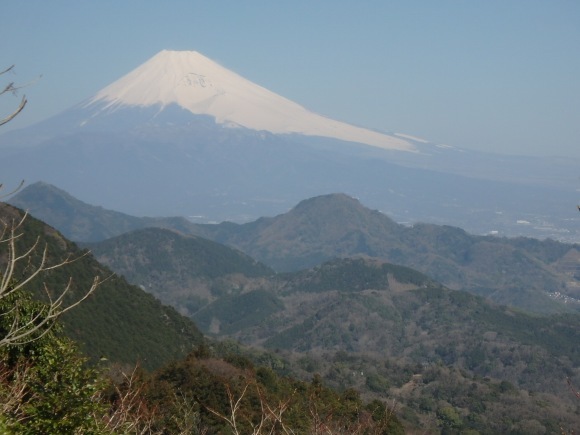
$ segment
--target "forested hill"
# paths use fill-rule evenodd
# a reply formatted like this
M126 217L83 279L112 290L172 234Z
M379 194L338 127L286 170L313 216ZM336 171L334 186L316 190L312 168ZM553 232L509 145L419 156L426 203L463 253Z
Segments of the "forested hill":
M398 224L381 212L368 209L355 199L343 194L334 194L316 197L303 201L287 213L271 218L263 218L247 224L224 223L217 225L201 225L197 227L198 234L236 248L279 271L290 271L308 268L337 257L366 256L413 268L429 276L450 288L465 290L487 297L493 301L540 313L580 311L580 249L578 245L570 245L550 240L541 241L523 238L511 239L493 236L475 236L455 227L427 224L408 226ZM569 296L571 303L565 304L548 295L557 292Z
M225 223L214 225L196 225L182 218L158 219L132 217L82 203L54 186L37 183L22 190L10 201L33 211L35 215L57 228L70 238L73 233L80 240L99 240L133 230L150 226L172 229L185 234L194 234L236 248L278 271L293 271L311 267L337 257L368 256L419 270L450 288L466 290L486 297L496 302L540 313L573 312L580 310L580 247L549 240L540 240L491 236L475 236L455 227L427 224L417 224L410 227L398 224L381 212L368 209L355 199L343 194L324 195L303 201L286 213L273 217L266 217L245 224Z
M52 270L30 284L29 289L39 291L45 283L55 295L63 290L70 278L73 284L68 302L78 299L89 289L96 275L105 280L87 300L63 316L66 334L80 343L85 353L94 358L105 357L112 361L131 363L140 362L145 368L153 368L171 360L185 355L202 342L202 335L193 322L177 313L175 309L163 305L151 295L116 275L109 269L96 261L91 254L81 250L55 230L29 215L21 227L17 247L22 253L39 239L39 246L34 255L34 264L38 264L43 247L48 246L48 264L55 264L68 257L77 259L68 265ZM22 217L22 211L6 204L0 203L0 218L4 223Z
M204 332L221 340L228 339L259 349L269 349L273 354L257 354L257 360L283 373L292 373L305 380L318 373L325 382L338 389L355 388L368 398L389 397L401 405L405 423L426 428L435 414L442 419L448 412L452 422L436 424L479 430L483 433L504 433L514 428L540 427L557 429L559 420L566 427L574 427L579 421L574 413L575 399L566 385L566 376L575 384L580 384L578 369L580 358L576 344L580 339L580 315L566 314L548 317L531 315L491 303L483 298L461 291L447 289L427 276L412 269L367 258L335 259L307 270L250 277L239 274L208 277L189 288L177 291L163 290L181 312L192 309L190 314ZM143 263L157 265L156 259L164 251L165 241L159 250L135 250ZM121 244L116 244L115 256L109 258L114 264L125 255ZM130 246L140 239L127 236ZM191 270L199 276L204 276L203 270ZM149 273L154 276L160 272L152 267Z
M239 288L253 281L259 281L274 274L272 269L258 262L240 251L200 237L180 234L174 231L158 228L146 228L121 235L101 242L88 245L95 256L100 262L160 299L164 303L177 308L183 315L192 315L209 302L226 293L230 293L232 288Z

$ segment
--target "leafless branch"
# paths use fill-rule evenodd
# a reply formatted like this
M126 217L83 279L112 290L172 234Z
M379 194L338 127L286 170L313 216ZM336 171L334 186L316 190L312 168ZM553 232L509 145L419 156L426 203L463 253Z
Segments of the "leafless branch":
M13 119L23 110L26 105L28 100L27 101L26 96L23 96L19 105L16 110L9 115L3 119L0 120L0 126L1 126L9 122Z
M128 374L123 372L123 382L119 385L115 385L116 395L116 399L109 415L104 417L105 426L113 433L132 433L140 435L162 433L154 431L153 424L155 417L155 410L151 410L147 405L143 392L144 385L139 381L137 373L140 366L135 366L132 372Z
M39 248L40 242L39 238L28 248L21 253L18 250L17 243L24 235L22 227L28 215L24 213L19 219L0 223L2 227L0 234L0 248L4 245L6 249L6 264L0 274L0 300L5 299L27 285L41 274L70 264L88 254L84 253L75 258L68 257L56 264L48 264L48 246L45 246L36 265L32 265L32 258ZM73 285L71 279L55 298L47 287L43 287L49 302L30 318L24 319L19 313L17 300L13 307L0 315L1 316L12 316L12 321L8 331L4 337L0 337L0 346L24 344L37 339L44 335L50 330L50 326L63 314L77 306L89 297L103 281L97 275L89 288L82 297L69 305L64 306L64 300ZM24 277L16 278L16 271L21 264L26 264Z
M20 421L25 418L23 416L22 406L25 401L24 398L29 393L27 379L29 375L30 365L21 363L13 367L2 364L0 368L0 415L12 415L14 419ZM34 401L34 397L28 399Z
M277 406L270 405L267 401L263 391L255 381L247 381L240 395L236 398L233 393L230 386L226 384L226 391L228 396L229 406L229 416L207 406L205 406L206 409L227 423L234 434L240 434L239 423L239 414L242 401L245 396L250 385L254 384L260 401L261 409L260 421L258 423L248 422L252 429L251 435L256 435L282 433L288 435L292 435L296 433L283 422L283 415L289 407L295 392L286 401L280 401Z
M311 417L312 425L311 430L313 434L331 434L332 432L329 427L329 424L332 418L332 414L329 414L323 419L320 414L316 405L316 400L315 393L311 393L309 400L309 410Z
M9 122L13 119L23 110L27 103L27 99L25 95L23 95L21 101L16 110L3 119L0 119L0 126L1 126ZM0 96L6 93L11 93L16 96L18 90L29 85L16 86L13 82L9 82L0 92ZM0 75L13 71L14 65L13 65L0 72Z
M574 387L570 378L567 378L567 384L570 390L576 397L576 398L580 399L580 391L576 390Z
M289 407L296 390L293 393L286 401L280 401L276 407L270 406L265 399L263 392L257 384L256 387L260 400L262 412L262 417L259 428L260 430L269 419L274 421L269 433L274 433L274 429L276 428L276 423L285 435L296 434L291 428L287 427L283 420L283 415ZM253 431L256 433L262 433L260 432Z
M239 397L236 399L233 394L229 385L226 385L226 390L230 407L230 414L231 415L227 416L207 406L206 407L210 412L227 422L232 430L234 434L239 435L239 431L237 425L237 414L240 408L242 399L243 399L250 384L246 383L245 387Z
M11 65L11 66L2 71L0 71L0 75L7 73L13 70L15 66L16 65Z
M6 198L12 195L20 190L24 184L24 180L22 180L18 186L16 188L9 192L0 195L0 200L2 200L4 198ZM0 192L4 187L4 186L1 182L0 185Z

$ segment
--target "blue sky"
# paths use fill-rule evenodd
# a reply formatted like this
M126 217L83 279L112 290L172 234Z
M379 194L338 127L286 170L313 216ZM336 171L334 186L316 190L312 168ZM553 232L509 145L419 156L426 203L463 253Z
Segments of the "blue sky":
M423 137L434 142L486 151L516 154L580 156L580 2L576 0L430 0L370 1L318 0L285 2L265 1L237 1L57 0L28 0L3 4L0 32L2 66L16 65L16 74L1 78L30 84L25 90L30 105L9 127L20 127L42 120L78 103L141 64L162 49L197 50L235 72L320 114L362 126ZM19 100L3 96L0 106L1 115Z

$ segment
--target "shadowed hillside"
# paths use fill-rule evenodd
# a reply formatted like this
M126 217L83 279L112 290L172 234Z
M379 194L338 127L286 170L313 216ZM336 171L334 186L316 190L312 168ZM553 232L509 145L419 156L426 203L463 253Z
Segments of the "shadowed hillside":
M241 252L212 241L195 236L187 236L168 230L156 228L148 228L128 233L90 246L92 251L99 261L125 277L132 283L139 286L155 296L165 303L175 307L184 315L192 315L209 302L220 296L253 280L272 275L272 270Z
M163 305L151 295L136 287L127 283L124 278L114 275L111 270L101 265L89 254L79 249L51 227L29 216L22 227L22 235L18 241L21 252L33 245L38 237L40 247L47 245L49 263L54 264L69 256L78 259L70 264L53 270L30 284L28 288L39 292L44 284L57 294L72 279L70 298L78 299L90 286L95 275L105 280L90 297L80 305L63 316L65 331L70 337L80 342L85 353L95 359L104 356L113 361L132 363L141 362L144 367L153 368L172 359L185 355L204 339L193 323L179 314L172 308ZM0 219L6 222L21 215L22 211L5 204L0 204ZM41 247L32 258L34 262L40 261Z

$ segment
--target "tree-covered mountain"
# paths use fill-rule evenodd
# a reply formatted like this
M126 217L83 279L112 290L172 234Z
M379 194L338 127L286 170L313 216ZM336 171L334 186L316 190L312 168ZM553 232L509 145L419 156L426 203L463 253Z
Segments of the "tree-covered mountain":
M354 388L362 392L363 397L396 400L401 408L400 414L406 424L436 431L447 425L489 433L503 433L516 428L539 427L552 431L560 425L573 428L580 422L574 411L577 405L566 384L566 377L574 384L580 384L580 356L576 344L580 339L580 316L571 314L548 317L534 316L488 302L484 298L461 291L447 289L425 275L412 269L367 258L335 260L307 270L229 281L219 280L221 292L216 292L191 316L204 332L219 339L230 339L255 349L269 349L273 354L257 354L256 361L282 373L292 373L307 381L318 372L326 383L340 390ZM176 295L177 307L180 299L191 296ZM199 291L207 292L208 280ZM196 294L198 288L192 287L189 294Z
M174 231L158 228L146 228L121 235L101 242L88 245L99 262L109 267L132 283L152 294L163 302L177 308L182 314L191 316L201 308L217 298L249 283L275 274L270 268L256 261L240 251L200 237L183 235Z
M311 267L336 257L367 256L410 267L427 274L450 288L467 290L487 297L496 302L538 312L577 311L580 305L580 250L577 245L571 245L549 240L487 236L475 236L455 227L427 224L408 226L398 224L381 212L368 209L355 199L343 194L326 195L305 200L286 213L273 217L266 217L244 224L226 222L215 225L197 225L180 218L166 220L160 219L136 218L121 214L119 219L109 219L109 215L118 216L113 212L81 203L52 186L37 184L29 186L10 200L14 203L34 211L35 215L69 235L73 228L91 228L96 230L76 232L80 240L93 240L91 234L99 234L97 240L109 234L118 235L129 230L151 226L174 229L185 234L194 234L234 247L278 271L290 271Z
M297 353L348 352L357 355L372 355L408 364L452 366L478 376L505 380L521 387L553 392L560 387L562 376L577 376L576 369L580 356L575 346L579 339L580 317L572 314L547 317L532 316L515 310L491 304L483 298L462 291L448 289L429 277L415 270L369 258L348 258L331 261L307 270L286 273L245 275L242 269L231 268L239 274L204 273L203 268L214 262L211 251L205 250L204 261L188 269L190 276L204 276L204 281L189 280L190 288L164 288L165 295L181 312L187 312L204 332L218 338L231 338L246 344ZM195 249L190 240L178 240L184 236L160 230L143 230L114 240L115 249L105 249L108 242L102 242L97 250L97 257L107 259L112 265L124 263L123 258L139 258L139 263L149 265L151 277L161 273L167 260L155 260L169 255L167 247L173 243ZM149 244L143 237L150 232L165 238ZM540 380L533 367L542 367L543 373ZM188 311L192 300L197 303L194 310ZM170 274L162 280L171 280Z
M410 227L398 224L380 212L367 209L355 199L343 194L335 194L316 197L303 201L287 213L271 218L263 218L247 224L224 223L217 225L198 225L197 230L200 235L237 248L279 271L290 271L313 266L337 257L367 256L410 267L422 272L451 288L465 290L488 297L497 302L537 312L554 312L580 309L580 248L576 245L570 245L550 240L541 241L523 238L512 239L492 236L475 236L455 227L426 224L417 224ZM547 294L557 292L571 296L569 305L558 301Z
M133 364L139 362L145 367L152 368L179 357L184 356L203 341L203 336L191 321L177 313L175 309L163 305L150 294L133 285L100 264L89 254L70 242L57 231L29 215L20 228L17 249L23 253L38 241L38 246L32 255L32 264L25 263L20 273L26 274L29 269L40 262L43 250L46 245L48 264L56 264L67 258L75 259L70 264L51 270L28 285L29 290L41 293L44 285L56 295L65 288L70 278L72 286L66 303L80 298L90 287L95 276L99 276L103 281L92 295L77 307L64 315L62 319L66 334L80 343L84 352L94 358L106 357L108 360ZM23 212L7 204L0 204L0 220L5 223L21 218Z

